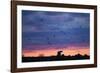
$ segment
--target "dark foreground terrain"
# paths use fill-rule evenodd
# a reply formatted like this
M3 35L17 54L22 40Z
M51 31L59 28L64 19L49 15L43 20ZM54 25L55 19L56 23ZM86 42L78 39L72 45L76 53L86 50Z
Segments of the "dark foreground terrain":
M67 56L57 54L59 55L55 56L51 56L45 57L46 56L34 57L24 57L23 55L22 60L22 62L33 62L46 61L58 61L71 60L79 60L90 59L90 56L86 55L83 56L83 55L78 54L74 56L69 56L71 55Z

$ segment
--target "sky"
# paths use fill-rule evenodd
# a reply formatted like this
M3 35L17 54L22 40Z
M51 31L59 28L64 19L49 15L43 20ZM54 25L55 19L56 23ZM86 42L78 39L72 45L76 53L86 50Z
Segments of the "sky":
M70 51L69 55L73 55L80 52L81 54L87 54L89 55L90 33L90 14L88 13L83 13L67 12L59 12L43 11L38 11L26 10L22 10L22 50L24 55L27 56L35 56L37 53L37 57L40 54L50 55L54 55L58 50L63 50L65 52L64 54L68 55L69 50ZM84 50L86 50L85 53L81 52ZM73 52L74 50L74 54ZM48 51L50 52L47 52Z

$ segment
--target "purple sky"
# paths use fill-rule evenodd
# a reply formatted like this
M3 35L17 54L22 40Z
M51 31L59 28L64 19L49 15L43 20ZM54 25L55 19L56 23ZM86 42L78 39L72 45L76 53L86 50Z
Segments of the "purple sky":
M69 45L72 45L70 44L75 45L75 44L79 46L89 46L90 29L90 24L89 26L90 18L90 14L88 13L79 13L63 12L54 12L40 11L36 11L22 10L22 45L23 43L22 48L25 49L30 49L28 50L33 49L33 50L40 49L41 49L40 45L44 46L47 45L53 45L64 47L65 43L67 47ZM32 46L35 45L34 47ZM35 47L36 46L38 47Z

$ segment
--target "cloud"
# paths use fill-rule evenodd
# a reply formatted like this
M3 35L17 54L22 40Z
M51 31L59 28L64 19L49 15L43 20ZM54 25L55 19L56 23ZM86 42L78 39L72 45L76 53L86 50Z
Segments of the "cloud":
M50 45L55 44L80 44L80 43L89 45L90 33L90 26L89 28L90 21L90 17L89 13L79 13L63 12L56 12L40 11L33 11L23 10L22 13L22 33L23 31L22 36L22 43L24 48L30 45L45 45L52 44Z
M23 26L23 33L24 31L27 32L31 32L46 31L50 31L54 30L52 31L56 30L54 31L59 30L66 30L72 28L76 28L83 27L81 28L89 27L89 14L87 13L76 13L62 12L49 12L43 11L45 12L41 11L22 11L22 16L23 14L22 19L22 21L23 25L27 27L28 28L24 28ZM37 31L35 30L30 30L30 28L33 28L31 27L39 29Z

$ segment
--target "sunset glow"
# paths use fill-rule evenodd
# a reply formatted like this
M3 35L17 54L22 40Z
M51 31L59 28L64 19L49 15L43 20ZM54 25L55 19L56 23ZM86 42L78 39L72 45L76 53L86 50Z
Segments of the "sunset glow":
M58 51L62 50L60 51L63 51L63 53L65 56L72 55L70 56L74 55L73 56L77 54L86 55L84 54L89 55L90 54L89 50L91 49L87 48L83 48L77 49L73 47L68 47L70 48L62 48L59 50L56 50L58 49L53 49L52 47L52 49L38 50L23 50L23 56L28 57L38 57L42 55L43 56L53 56L57 55L57 51Z

